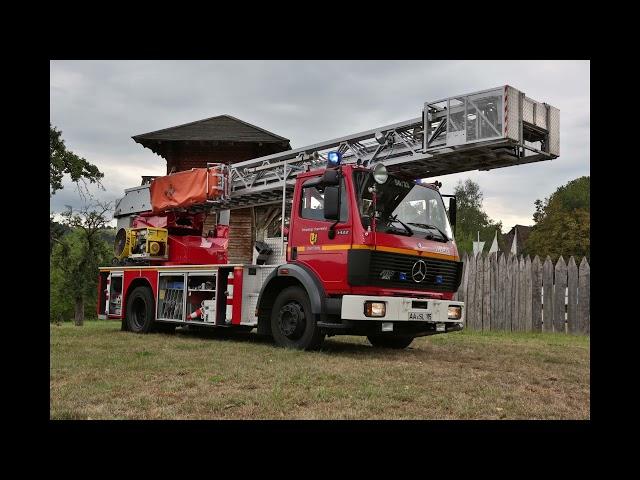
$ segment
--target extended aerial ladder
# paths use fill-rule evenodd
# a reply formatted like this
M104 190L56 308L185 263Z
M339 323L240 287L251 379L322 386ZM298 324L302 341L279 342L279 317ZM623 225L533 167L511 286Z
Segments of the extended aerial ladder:
M231 209L281 203L293 188L297 173L325 165L329 152L339 152L343 163L371 164L382 162L388 171L401 178L410 179L426 178L474 170L487 170L553 159L559 156L559 110L553 106L535 101L510 85L424 103L422 116L397 123L287 151L228 165L229 194L210 202L217 209ZM116 206L115 218L124 217L150 210L149 184L125 190L125 195Z

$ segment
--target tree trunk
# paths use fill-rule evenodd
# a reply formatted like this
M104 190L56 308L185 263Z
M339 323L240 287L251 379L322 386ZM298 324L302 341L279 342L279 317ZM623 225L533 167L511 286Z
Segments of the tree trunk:
M84 320L84 297L79 297L75 299L75 313L74 320L76 326L83 326Z

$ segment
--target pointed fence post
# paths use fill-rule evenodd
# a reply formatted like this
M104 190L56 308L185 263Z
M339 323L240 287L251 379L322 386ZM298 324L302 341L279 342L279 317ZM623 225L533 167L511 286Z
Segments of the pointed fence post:
M483 315L482 330L486 331L490 330L491 314L491 280L490 276L491 270L491 259L492 255L488 255L484 258L483 271Z
M476 258L476 283L475 306L475 310L476 314L474 318L474 329L480 331L482 330L483 317L483 295L484 273L484 259L481 251Z
M491 305L489 330L499 330L498 312L499 308L499 303L498 296L499 298L498 283L499 279L498 274L498 264L497 253L491 254L490 289Z
M525 261L524 275L525 273L525 292L523 300L524 300L524 315L523 330L530 333L533 329L532 322L532 268L531 259L528 254Z
M506 283L506 266L505 260L506 254L503 253L500 257L498 264L498 329L502 331L506 330L505 309Z
M468 269L468 264L466 255L466 251L459 260L462 261L462 267L461 282L457 292L453 299L463 302L465 301L466 293L466 284L465 280L468 274L467 267Z
M555 332L565 333L565 319L566 307L565 300L567 281L567 267L564 259L561 255L556 264L554 272L554 289L553 312L553 326Z
M578 296L578 323L580 332L586 334L590 334L590 267L585 257L582 258L579 269Z
M535 332L542 332L542 317L541 319L542 312L541 307L542 309L542 265L539 257L536 255L533 260L531 266L532 290L532 330Z
M578 277L579 272L573 256L571 256L567 267L568 275L567 325L567 329L569 333L574 334L579 333L579 328L577 320L577 307L578 285L579 278Z
M519 282L518 291L518 331L525 331L525 326L526 304L526 279L525 260L523 256L521 256L519 261L518 270L518 284Z
M468 268L468 287L466 293L465 305L466 305L465 327L473 330L475 322L475 295L476 273L476 258L472 255L467 256Z
M512 331L512 267L512 258L510 253L505 260L505 278L504 323L504 331Z
M543 331L548 332L553 332L553 274L553 264L549 255L546 257L543 267Z
M512 290L511 294L512 300L512 320L511 331L519 331L519 262L517 256L514 255L512 262Z

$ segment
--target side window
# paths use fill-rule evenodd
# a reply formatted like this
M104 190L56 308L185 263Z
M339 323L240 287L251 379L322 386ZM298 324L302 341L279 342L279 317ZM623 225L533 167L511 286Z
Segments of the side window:
M300 212L300 217L302 218L320 221L329 221L324 218L324 189L313 186L305 187L303 184ZM344 179L341 178L340 221L344 222L348 220L348 203ZM315 179L309 179L308 181Z

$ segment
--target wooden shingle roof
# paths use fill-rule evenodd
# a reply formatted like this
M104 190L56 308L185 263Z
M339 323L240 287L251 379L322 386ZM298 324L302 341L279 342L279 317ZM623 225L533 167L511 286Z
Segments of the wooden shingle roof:
M504 243L505 252L510 252L513 244L513 240L517 231L517 242L516 247L518 255L522 250L530 234L533 227L532 226L528 226L516 224L514 227L512 227L508 233L504 235L505 242Z
M203 142L212 141L223 142L227 141L236 142L271 143L277 143L288 146L290 140L229 115L225 114L181 125L138 135L132 137L135 142L142 144L157 141L198 141Z

